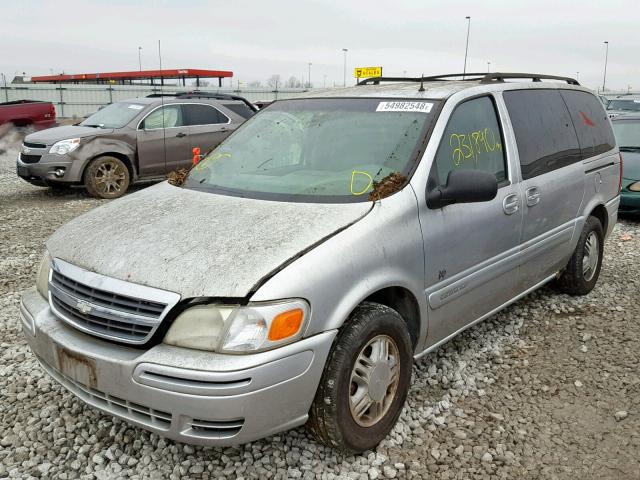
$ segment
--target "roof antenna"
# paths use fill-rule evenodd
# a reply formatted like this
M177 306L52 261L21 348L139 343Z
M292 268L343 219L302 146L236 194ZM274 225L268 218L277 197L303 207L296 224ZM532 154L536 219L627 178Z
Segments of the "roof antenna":
M421 92L425 91L424 84L424 75L422 72L421 76L421 80L420 87L418 91Z

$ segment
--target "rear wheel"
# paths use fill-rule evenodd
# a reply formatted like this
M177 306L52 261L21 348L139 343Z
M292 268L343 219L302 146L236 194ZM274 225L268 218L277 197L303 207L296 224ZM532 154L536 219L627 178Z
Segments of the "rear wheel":
M365 302L356 309L347 324L343 326L332 348L324 373L311 409L307 428L320 441L331 447L360 452L374 448L386 436L396 423L406 399L412 370L412 347L406 324L396 311L380 304Z
M584 227L575 250L565 269L556 283L558 287L561 291L570 295L586 295L594 288L599 277L603 257L604 237L603 228L600 222L596 217L590 216L587 220Z
M84 179L85 186L90 195L98 198L111 199L122 196L128 189L130 182L130 175L127 167L120 159L108 156L104 156L93 160L85 170Z

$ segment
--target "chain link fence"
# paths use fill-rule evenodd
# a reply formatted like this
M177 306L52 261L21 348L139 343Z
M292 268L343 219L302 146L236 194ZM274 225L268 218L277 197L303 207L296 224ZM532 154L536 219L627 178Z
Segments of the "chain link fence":
M34 100L51 102L55 105L58 118L82 118L96 111L104 106L117 101L142 97L155 93L161 93L186 92L196 90L196 86L184 86L166 85L162 88L158 85L106 85L44 84L15 84L0 86L0 102L6 102L20 100ZM300 88L295 89L272 89L268 88L240 89L212 87L198 87L197 90L202 92L240 95L253 102L260 101L269 101L287 98L308 90Z

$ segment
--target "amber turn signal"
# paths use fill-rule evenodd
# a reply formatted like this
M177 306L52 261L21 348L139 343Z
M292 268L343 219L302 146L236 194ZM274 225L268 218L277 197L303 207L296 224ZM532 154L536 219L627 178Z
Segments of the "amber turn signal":
M297 334L302 326L304 319L304 311L301 309L294 309L289 311L281 313L274 318L271 324L268 337L269 341L277 341L285 339Z

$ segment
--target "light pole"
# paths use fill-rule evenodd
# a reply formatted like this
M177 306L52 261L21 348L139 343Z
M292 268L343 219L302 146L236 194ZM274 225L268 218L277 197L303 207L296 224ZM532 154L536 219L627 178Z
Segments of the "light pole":
M466 42L465 53L464 63L463 72L463 78L465 77L466 71L467 60L468 50L469 41L470 27L471 16L466 16L465 19L466 19L468 23L467 30Z
M579 71L577 71L576 74L576 81L579 81Z
M487 73L491 72L490 71L490 67L491 63L489 60L487 63Z
M139 46L138 49L139 65L139 71L142 71L141 62L141 53L142 47Z
M312 64L310 61L308 64L308 84L310 89L312 85L311 82L311 68Z
M605 47L606 47L605 54L604 72L603 81L603 92L605 91L606 85L606 75L607 71L608 53L609 43L608 41L604 41Z
M346 87L346 69L347 55L348 49L344 48L342 50L344 53L344 58L343 77L343 86Z
M323 76L323 88L326 88L326 80L327 76L325 73Z

